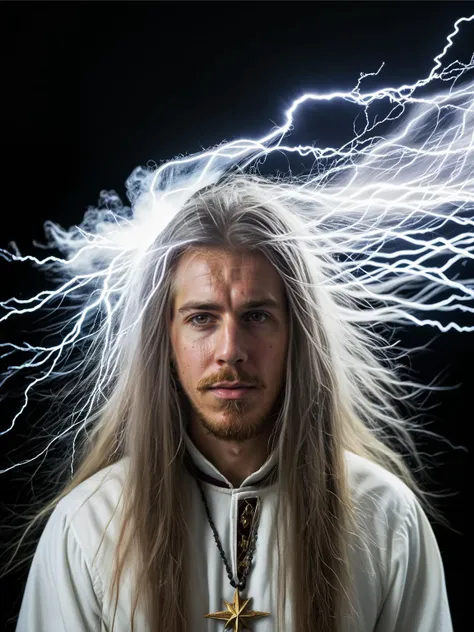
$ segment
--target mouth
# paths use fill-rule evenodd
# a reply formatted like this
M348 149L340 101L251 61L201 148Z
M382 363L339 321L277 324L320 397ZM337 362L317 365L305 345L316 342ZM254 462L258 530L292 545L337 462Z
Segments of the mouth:
M253 384L249 384L245 382L240 382L234 381L236 382L219 382L213 386L209 387L212 389L217 388L229 388L233 389L240 388L255 388Z
M242 384L238 384L236 385L218 385L210 388L209 390L217 397L221 399L239 399L247 396L257 389L253 386Z
M226 383L221 383L223 384L218 384L212 387L210 387L211 390L218 389L230 389L232 390L248 388L254 388L254 386L248 384L240 383L235 383L230 384Z

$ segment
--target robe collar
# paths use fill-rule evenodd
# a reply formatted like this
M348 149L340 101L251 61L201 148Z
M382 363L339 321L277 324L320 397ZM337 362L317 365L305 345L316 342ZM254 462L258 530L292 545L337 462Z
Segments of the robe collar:
M191 473L203 481L216 486L231 489L235 489L234 485L207 459L195 445L186 431L184 434L184 441L187 451L187 466ZM262 487L270 485L276 481L277 475L277 453L275 449L265 462L259 469L248 476L237 489L242 489L250 487Z

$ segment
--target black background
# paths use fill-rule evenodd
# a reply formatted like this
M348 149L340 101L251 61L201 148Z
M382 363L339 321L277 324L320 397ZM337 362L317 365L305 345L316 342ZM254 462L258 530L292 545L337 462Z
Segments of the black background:
M385 61L383 76L386 84L408 83L427 74L458 17L474 14L474 2L3 2L0 8L1 155L2 159L0 247L15 239L23 253L33 252L32 239L42 240L42 223L49 218L68 226L80 221L87 206L96 203L100 189L115 189L123 196L125 180L136 165L170 158L237 137L257 138L279 123L294 98L307 91L351 90L362 71L373 72ZM427 450L439 453L433 475L435 488L453 493L440 504L455 532L434 524L443 557L455 629L464 630L467 622L466 564L467 558L465 507L467 500L468 453L433 442ZM428 381L444 369L450 383L463 383L458 390L434 396L433 427L455 445L467 446L472 410L474 334L449 333L432 344L429 353L416 355L411 362L421 381ZM17 266L0 264L0 295L3 299L12 294L27 296L41 288L38 278ZM23 483L35 470L30 465L22 470L21 479L13 472L0 477L4 508L27 503L31 489ZM8 617L17 612L25 576L21 573L4 580L1 589L3 630ZM310 142L337 145L342 140L337 114L305 131ZM456 56L467 62L474 51L474 27L464 26L456 43ZM0 438L2 456L18 444L22 426ZM406 345L419 345L427 339L425 332L412 330L403 334ZM2 406L1 429L7 428L14 407L7 394ZM28 423L40 415L40 406L32 411ZM5 544L10 532L2 529Z

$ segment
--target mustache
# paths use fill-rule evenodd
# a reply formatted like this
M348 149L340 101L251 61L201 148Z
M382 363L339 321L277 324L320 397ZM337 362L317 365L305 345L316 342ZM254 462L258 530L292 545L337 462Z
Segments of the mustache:
M216 384L222 382L243 382L251 386L265 388L265 384L259 376L250 374L243 371L233 371L227 368L213 375L207 377L200 380L197 386L197 391L203 391L213 387Z

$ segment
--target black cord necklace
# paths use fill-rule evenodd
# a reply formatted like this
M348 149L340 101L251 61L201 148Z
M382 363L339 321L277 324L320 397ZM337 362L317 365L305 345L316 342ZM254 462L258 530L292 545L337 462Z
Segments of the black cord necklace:
M210 513L208 505L201 482L196 477L196 480L203 502L208 520L213 533L214 539L225 567L231 586L235 589L233 603L223 600L228 610L206 614L204 618L212 618L227 621L225 629L229 627L229 623L233 625L234 632L239 632L248 628L246 622L250 619L254 619L270 615L270 613L257 611L246 611L250 598L241 601L239 591L244 590L250 569L253 556L256 546L257 535L256 531L251 541L245 560L244 569L241 575L241 579L237 578L237 583L234 579L231 567L227 559Z

